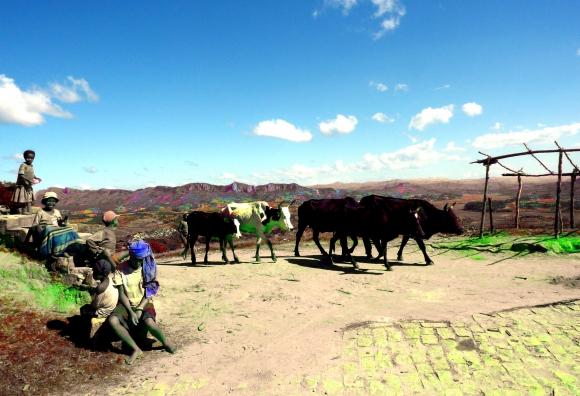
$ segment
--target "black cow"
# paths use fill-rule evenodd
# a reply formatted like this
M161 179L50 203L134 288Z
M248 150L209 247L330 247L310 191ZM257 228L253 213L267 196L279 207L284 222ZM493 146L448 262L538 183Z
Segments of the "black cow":
M338 223L338 227L335 234L331 239L329 252L331 263L333 263L332 254L336 240L340 240L342 246L346 246L346 235L356 240L357 235L367 239L371 239L376 246L383 246L381 251L384 258L384 264L387 270L392 270L388 263L386 252L387 243L381 244L381 240L387 241L390 235L397 233L409 233L423 235L423 231L419 222L417 213L420 209L420 206L414 210L410 208L405 211L394 211L380 205L370 205L364 206L358 205L346 205L341 209L336 212ZM348 255L352 264L356 268L360 268L350 253L349 251ZM343 247L343 256L345 250Z
M337 212L344 209L345 205L354 205L358 206L358 202L353 198L347 197L343 199L312 199L304 202L298 209L298 228L296 238L295 251L294 249L295 256L299 257L299 243L304 231L309 226L313 232L313 240L324 257L328 255L319 242L319 232L334 232L339 228L340 216ZM353 252L356 244L351 248Z
M198 211L193 211L187 216L188 232L188 241L191 251L191 260L194 265L196 261L194 246L199 235L205 236L206 250L203 264L207 264L208 258L209 245L211 237L215 237L219 238L220 249L222 253L222 260L229 264L226 252L225 240L226 236L234 234L239 238L241 236L239 228L239 221L236 219L230 219L221 215L220 213L209 213ZM235 262L240 262L237 258L234 253Z
M455 203L450 207L446 204L443 210L438 209L433 205L425 200L417 199L404 199L387 197L375 195L371 195L361 199L360 203L364 206L373 205L379 205L394 211L399 211L404 212L409 210L414 207L420 206L418 217L425 235L422 239L418 234L400 232L398 235L390 234L386 241L394 239L402 233L403 239L397 257L399 261L403 261L403 250L406 244L411 237L415 240L423 253L425 261L429 265L435 264L427 254L423 239L428 239L436 233L440 232L460 235L464 232L455 214L452 210ZM366 239L365 242L365 249L368 257L370 257L372 248ZM374 259L380 259L382 250L378 247L380 255Z

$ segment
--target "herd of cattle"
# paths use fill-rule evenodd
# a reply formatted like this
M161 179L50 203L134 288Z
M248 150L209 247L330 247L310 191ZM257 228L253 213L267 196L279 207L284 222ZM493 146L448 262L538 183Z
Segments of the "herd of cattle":
M299 257L299 242L306 228L310 227L313 232L313 240L324 256L328 256L333 265L332 255L336 241L340 241L343 258L349 260L355 268L359 268L352 254L358 243L358 237L362 237L367 258L372 258L372 242L378 251L378 256L372 260L384 259L385 267L390 270L386 252L388 242L403 234L403 240L398 253L398 261L403 259L402 252L409 238L413 238L421 249L427 264L433 264L426 251L423 239L428 239L437 232L461 235L463 231L451 206L445 205L444 209L438 209L427 201L418 199L402 199L373 195L369 195L358 201L350 197L339 199L314 199L306 201L298 208L298 226L294 254ZM284 202L273 208L267 202L235 203L229 204L216 213L209 213L198 211L191 212L187 217L189 233L188 241L191 251L192 263L196 263L194 244L199 236L204 236L206 241L206 253L203 263L207 263L210 237L218 238L223 260L227 263L226 242L230 246L236 263L240 262L234 251L233 237L241 238L240 232L253 233L257 236L255 260L260 261L259 251L261 240L265 240L270 250L272 259L275 263L276 259L272 244L266 236L275 227L279 227L286 231L293 231L289 207L293 205L294 201L287 206L282 206ZM324 250L319 241L320 232L333 232L328 253ZM346 237L352 238L353 245L349 250Z

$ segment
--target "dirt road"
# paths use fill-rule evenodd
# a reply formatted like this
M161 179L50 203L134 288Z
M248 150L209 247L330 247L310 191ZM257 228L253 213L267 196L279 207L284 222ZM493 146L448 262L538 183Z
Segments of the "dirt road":
M537 253L514 258L513 254L469 253L436 250L430 254L436 265L424 266L421 252L413 244L406 249L404 262L393 262L393 272L386 272L383 265L362 261L363 251L360 245L354 255L361 257L361 271L355 270L348 264L329 265L314 246L302 246L301 257L294 257L292 245L276 246L278 262L273 264L262 247L262 263L253 263L253 249L236 251L244 264L223 265L217 253L210 254L210 264L193 267L188 260L158 260L161 293L155 302L159 320L173 339L183 346L175 356L159 351L148 352L150 357L136 364L133 377L120 387L110 388L109 393L124 394L147 390L147 394L184 394L209 395L234 393L243 394L281 394L312 393L305 383L305 378L314 378L340 364L344 330L355 324L367 321L389 323L418 319L434 321L458 321L471 319L473 314L494 312L518 307L538 305L580 298L580 289L551 284L550 278L580 276L580 260L574 255L561 256ZM399 241L390 244L389 255L394 260Z

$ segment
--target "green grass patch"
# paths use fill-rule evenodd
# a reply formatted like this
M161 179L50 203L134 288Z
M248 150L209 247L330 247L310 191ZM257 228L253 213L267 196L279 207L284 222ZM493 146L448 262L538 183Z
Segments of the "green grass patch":
M482 238L474 237L455 239L450 241L438 242L431 244L431 247L435 249L443 249L461 251L482 251L494 253L498 253L504 251L519 251L528 250L532 252L539 251L546 251L561 254L570 254L580 252L580 236L576 234L564 235L557 239L552 236L546 235L523 236L511 235L505 232L501 232L496 234L487 235ZM472 259L477 260L482 260L475 255Z
M0 282L3 286L0 290L0 295L8 296L23 301L28 305L63 313L67 313L77 311L79 307L91 301L88 292L75 289L52 277L41 262L31 260L15 252L10 253L0 252Z

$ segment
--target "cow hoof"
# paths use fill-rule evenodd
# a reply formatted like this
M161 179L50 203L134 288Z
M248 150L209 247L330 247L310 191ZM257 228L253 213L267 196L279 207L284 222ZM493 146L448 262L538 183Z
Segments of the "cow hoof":
M258 258L255 258L255 262L261 262L261 260L258 256Z
M300 257L300 256L299 252L295 252L295 257Z
M392 267L386 267L386 271L392 271Z
M204 260L203 264L206 265L208 264L208 261L206 260Z
M398 261L403 261L403 255L398 255L397 258Z
M224 260L225 264L230 264L230 261L228 260Z
M430 260L425 264L428 265L434 265L435 263L431 260Z
M379 261L380 257L381 256L373 257L371 256L370 260L373 262L375 262Z
M237 257L234 259L235 263L240 264L240 261Z

